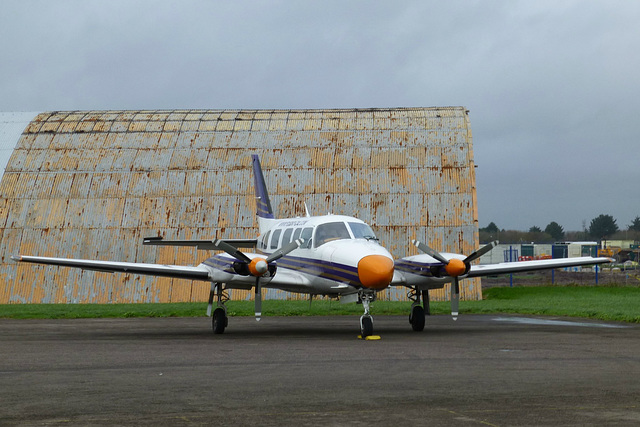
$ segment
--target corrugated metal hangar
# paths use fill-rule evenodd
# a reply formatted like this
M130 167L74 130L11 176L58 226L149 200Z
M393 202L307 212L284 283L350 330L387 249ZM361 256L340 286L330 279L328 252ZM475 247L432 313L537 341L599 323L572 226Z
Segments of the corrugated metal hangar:
M312 214L331 213L356 216L373 225L381 241L396 258L417 253L410 240L419 237L437 250L470 253L478 247L478 233L474 162L468 112L462 107L449 108L290 110L78 111L41 113L31 120L9 145L11 154L0 184L0 303L178 302L207 300L209 289L207 283L13 263L9 256L17 254L191 265L196 265L208 255L193 248L142 246L143 237L160 235L168 239L253 238L257 233L250 155L259 153L275 211L280 217L305 215L304 202ZM480 279L463 281L462 298L481 299ZM382 298L406 299L404 288L390 288ZM16 120L4 113L1 128L15 128ZM251 299L252 292L233 290L232 299ZM267 298L297 298L279 291L269 291ZM430 292L433 300L445 299L447 289Z

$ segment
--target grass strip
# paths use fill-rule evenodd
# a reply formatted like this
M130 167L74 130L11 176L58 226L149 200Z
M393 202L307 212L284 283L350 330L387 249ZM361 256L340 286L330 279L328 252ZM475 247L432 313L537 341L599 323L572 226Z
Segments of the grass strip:
M640 287L565 287L541 286L537 287L493 288L484 290L484 299L480 301L460 301L460 312L464 314L482 314L513 313L539 315L579 317L624 322L640 323ZM197 303L125 304L10 304L0 305L0 318L28 319L33 318L46 319L79 318L172 317L197 317L205 315L207 303L202 302ZM262 312L268 316L360 315L363 310L361 305L324 300L314 300L310 307L309 301L295 301L267 300L263 302ZM408 315L411 302L377 301L372 304L372 314L377 315ZM254 305L252 301L228 301L227 306L230 316L253 316ZM432 314L448 314L450 310L450 302L431 302Z
M500 288L492 288L484 291L484 301L468 301L463 303L463 312L476 313L511 313L591 318L609 321L619 321L635 323L640 323L640 287L620 287L598 286L589 287L571 286L556 287L552 286Z

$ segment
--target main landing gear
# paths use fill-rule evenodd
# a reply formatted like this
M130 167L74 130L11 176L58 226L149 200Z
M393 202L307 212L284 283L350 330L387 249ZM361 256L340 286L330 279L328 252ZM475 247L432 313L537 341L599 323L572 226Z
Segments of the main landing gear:
M373 319L370 313L370 303L376 300L376 296L375 292L369 291L361 291L359 297L364 307L364 313L360 319L360 323L361 335L363 339L373 334Z
M427 290L419 291L412 288L408 295L409 299L413 301L409 318L409 322L411 325L413 330L418 332L423 331L425 324L425 315L430 315L429 295ZM420 304L421 293L424 306L424 309Z
M230 299L228 294L224 289L222 283L212 283L209 299L209 303L207 313L207 315L212 317L212 329L214 334L222 334L228 324L228 318L225 303ZM217 300L217 307L211 314L214 296Z

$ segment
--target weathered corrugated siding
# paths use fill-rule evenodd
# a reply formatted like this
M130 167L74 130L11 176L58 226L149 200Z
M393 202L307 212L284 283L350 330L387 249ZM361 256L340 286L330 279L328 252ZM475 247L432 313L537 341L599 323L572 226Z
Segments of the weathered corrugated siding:
M8 259L13 253L159 263L197 264L209 254L188 248L142 247L142 237L159 234L171 239L236 238L255 236L255 212L249 154L259 153L274 206L279 216L304 215L304 202L313 214L334 213L358 216L373 225L385 246L398 258L417 253L409 241L416 237L443 251L469 253L477 247L477 220L473 152L468 116L464 108L417 108L413 109L338 110L154 111L103 111L42 113L26 127L11 157L0 185L0 284L0 303L29 302L153 302L206 300L209 288L205 283L172 279L110 274L14 263ZM479 280L467 280L462 291L463 298L477 299L481 297ZM404 290L389 289L387 298L404 298ZM233 299L251 298L251 292L233 291ZM267 297L277 298L290 297L283 292L269 291ZM431 292L434 299L446 298L446 291Z

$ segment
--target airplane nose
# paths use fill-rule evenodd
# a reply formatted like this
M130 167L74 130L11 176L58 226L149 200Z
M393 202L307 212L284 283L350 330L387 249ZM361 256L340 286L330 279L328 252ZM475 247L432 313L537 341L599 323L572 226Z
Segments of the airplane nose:
M394 268L394 261L387 257L382 255L369 255L362 258L358 263L357 270L360 281L364 287L375 289L382 289L388 286L393 278Z

